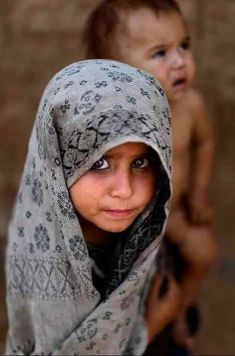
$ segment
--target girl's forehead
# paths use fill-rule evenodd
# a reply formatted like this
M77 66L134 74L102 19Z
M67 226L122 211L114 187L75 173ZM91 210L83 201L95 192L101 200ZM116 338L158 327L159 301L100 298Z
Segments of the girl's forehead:
M105 152L105 155L110 155L108 156L121 154L127 156L133 154L143 154L149 152L150 148L151 150L150 146L142 142L127 142L116 146L110 149Z

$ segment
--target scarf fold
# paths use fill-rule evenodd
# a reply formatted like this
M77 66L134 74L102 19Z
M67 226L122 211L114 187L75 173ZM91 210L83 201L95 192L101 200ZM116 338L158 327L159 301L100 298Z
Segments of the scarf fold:
M40 102L29 144L28 153L10 225L7 252L7 297L9 324L6 350L6 354L46 354L57 355L61 354L88 355L142 354L146 346L146 332L143 319L145 293L164 230L169 208L171 192L171 140L170 117L167 100L159 83L147 73L122 63L106 60L89 60L71 64L56 74L48 84ZM161 163L161 178L158 191L149 205L130 228L125 239L118 241L112 261L105 297L101 298L99 291L94 286L88 248L84 239L78 217L71 202L68 189L81 176L108 150L126 142L141 142L150 146L157 154Z

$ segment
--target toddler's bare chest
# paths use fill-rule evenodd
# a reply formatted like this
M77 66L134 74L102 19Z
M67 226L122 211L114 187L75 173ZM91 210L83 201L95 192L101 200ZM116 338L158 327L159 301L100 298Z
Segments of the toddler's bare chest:
M174 157L175 156L186 156L190 153L188 152L191 151L193 138L192 133L193 135L192 119L189 113L185 110L180 111L182 112L178 112L173 116L172 121L173 144Z

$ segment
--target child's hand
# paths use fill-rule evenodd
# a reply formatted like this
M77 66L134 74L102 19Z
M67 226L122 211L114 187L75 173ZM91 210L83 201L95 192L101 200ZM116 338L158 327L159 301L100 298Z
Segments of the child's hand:
M179 287L171 274L166 274L168 275L163 278L167 278L167 282L162 280L159 274L156 274L153 279L152 283L146 303L146 311L145 318L147 326L148 332L148 339L150 343L157 334L166 326L175 319L177 314L180 301L180 291ZM162 283L166 285L164 287ZM162 290L165 289L165 291Z
M202 192L195 191L191 196L189 200L190 208L190 218L193 224L202 224L211 223L213 215L213 211L212 208L208 195Z
M189 330L189 328L186 319L186 313L181 313L175 321L174 321L172 333L173 333L173 339L176 344L177 345L185 347L188 351L190 353L192 352L194 344L194 337L190 335Z

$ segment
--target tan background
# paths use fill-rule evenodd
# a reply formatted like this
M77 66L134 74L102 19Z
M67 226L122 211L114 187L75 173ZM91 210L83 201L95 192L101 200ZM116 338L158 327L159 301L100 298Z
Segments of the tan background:
M0 5L0 118L0 249L1 256L0 273L1 282L0 303L0 351L2 351L6 327L4 276L3 271L6 234L6 229L18 183L21 174L26 153L28 140L39 100L45 85L54 73L69 63L82 59L84 55L81 44L81 34L88 12L101 0L1 0ZM235 204L234 171L235 104L234 99L235 77L235 0L180 0L192 31L195 53L198 64L197 84L205 96L212 116L217 136L216 170L212 187L216 210L216 233L221 250L220 259L206 281L201 298L201 305L204 315L204 323L197 342L197 353L203 355L235 355L235 223L234 208Z

